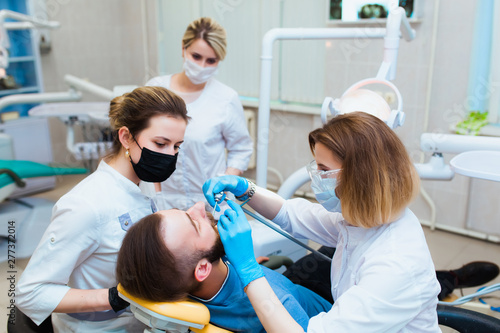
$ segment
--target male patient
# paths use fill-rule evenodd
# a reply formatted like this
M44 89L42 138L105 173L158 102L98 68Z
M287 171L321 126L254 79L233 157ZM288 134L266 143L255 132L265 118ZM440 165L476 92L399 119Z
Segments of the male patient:
M145 217L130 228L125 237L118 257L117 270L117 281L133 296L151 301L177 301L189 296L204 303L210 311L212 323L229 330L252 332L265 332L247 297L242 288L241 283L234 269L224 256L224 249L218 234L215 221L202 202L199 202L185 212L177 209L160 211ZM267 279L280 300L292 316L306 330L309 318L331 309L331 304L307 288L294 284L281 274L263 267Z

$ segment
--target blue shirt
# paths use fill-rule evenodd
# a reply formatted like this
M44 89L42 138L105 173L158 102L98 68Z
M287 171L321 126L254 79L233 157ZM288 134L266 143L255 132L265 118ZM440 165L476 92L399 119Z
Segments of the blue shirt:
M241 332L266 332L259 320L244 290L240 280L233 266L227 261L225 261L228 267L228 275L220 291L211 300L205 300L193 297L206 305L210 312L211 317L210 322L216 325L232 331ZM322 312L326 312L330 310L332 305L327 301L307 288L294 284L284 276L276 272L262 266L265 276L278 298L293 318L306 330L310 318Z

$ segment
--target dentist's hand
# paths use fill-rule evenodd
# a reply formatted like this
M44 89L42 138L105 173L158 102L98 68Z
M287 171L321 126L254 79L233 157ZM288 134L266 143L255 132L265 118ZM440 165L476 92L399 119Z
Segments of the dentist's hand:
M218 224L218 229L221 240L224 246L227 257L236 270L239 277L245 287L251 282L256 279L264 276L263 270L257 262L254 255L250 224L246 218L243 211L239 205L229 200L227 202L231 208L226 210L224 214L220 218Z
M219 193L223 191L228 191L233 193L236 197L241 196L247 192L249 184L247 180L242 177L230 175L223 175L225 176L215 177L210 179L205 182L202 188L204 194L208 203L213 207L215 207L216 201L214 195ZM217 206L217 211L221 210ZM224 199L225 195L221 198Z

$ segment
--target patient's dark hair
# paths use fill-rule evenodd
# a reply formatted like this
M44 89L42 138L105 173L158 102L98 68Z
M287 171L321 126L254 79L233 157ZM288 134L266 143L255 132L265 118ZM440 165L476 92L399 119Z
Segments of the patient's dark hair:
M194 268L193 263L193 258L187 257L177 261L175 256L167 247L162 236L161 225L162 216L158 214L152 214L143 218L132 226L127 232L118 255L116 274L117 280L129 294L142 299L159 302L176 301L186 297L188 293L192 289Z

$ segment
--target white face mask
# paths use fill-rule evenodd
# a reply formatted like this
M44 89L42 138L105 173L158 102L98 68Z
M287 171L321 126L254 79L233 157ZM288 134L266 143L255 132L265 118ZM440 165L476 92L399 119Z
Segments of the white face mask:
M315 195L316 199L324 208L330 212L337 212L341 213L341 204L340 199L336 196L335 189L337 183L336 179L322 179L318 185L314 180L311 184L312 189ZM329 190L325 190L325 188L332 188Z
M313 191L318 202L326 209L331 212L341 212L341 206L340 199L336 195L335 191L337 184L337 177L341 169L325 171L319 170L318 169L315 161L313 161L307 165L307 170L310 176L311 180L311 187Z
M217 73L218 66L202 67L191 61L187 59L185 59L183 66L186 75L192 83L198 85L206 82Z

